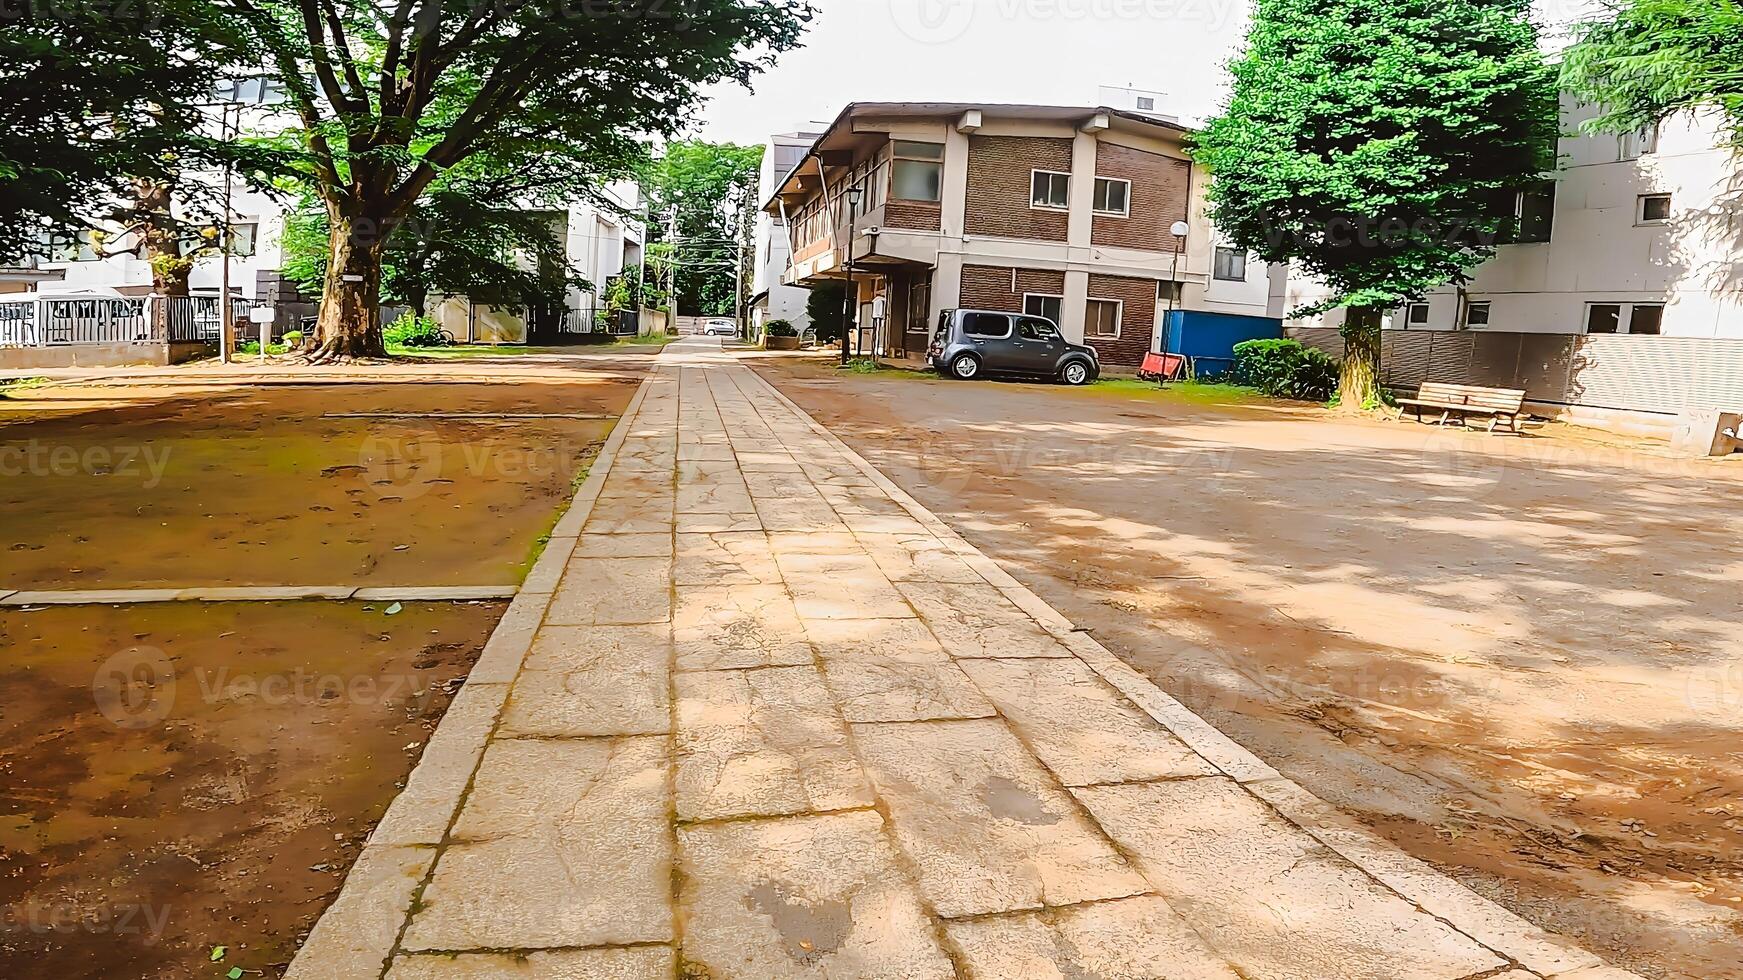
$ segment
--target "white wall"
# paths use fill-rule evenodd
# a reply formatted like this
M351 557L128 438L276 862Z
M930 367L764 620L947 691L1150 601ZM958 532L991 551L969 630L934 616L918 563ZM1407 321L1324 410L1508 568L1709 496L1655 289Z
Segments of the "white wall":
M759 210L754 227L754 263L749 293L753 298L767 291L768 296L752 309L753 321L758 327L772 319L786 319L802 331L809 326L809 319L805 312L810 290L781 284L781 279L790 264L791 247L787 228L779 217ZM806 130L772 136L765 148L759 179L759 203L772 197L786 172L821 133L820 129L815 132Z

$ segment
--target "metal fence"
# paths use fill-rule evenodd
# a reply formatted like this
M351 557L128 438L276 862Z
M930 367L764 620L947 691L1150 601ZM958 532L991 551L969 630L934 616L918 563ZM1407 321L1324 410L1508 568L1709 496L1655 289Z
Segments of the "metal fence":
M221 309L218 297L163 297L169 342L217 342L221 332ZM240 334L251 328L247 321L250 305L247 300L232 298L232 327Z
M1528 400L1551 404L1672 414L1693 409L1743 407L1743 339L1616 334L1582 335L1476 331L1383 330L1381 380L1388 388L1414 390L1427 380L1526 390ZM1291 328L1288 335L1339 358L1345 348L1336 328Z
M0 303L0 346L29 347L116 343L145 343L161 340L143 299L97 298L19 300Z

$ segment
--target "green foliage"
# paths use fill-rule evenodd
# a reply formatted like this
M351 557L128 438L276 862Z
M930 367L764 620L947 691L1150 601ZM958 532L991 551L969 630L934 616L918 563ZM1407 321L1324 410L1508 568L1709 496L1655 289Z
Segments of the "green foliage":
M679 314L736 317L733 268L747 256L754 219L763 145L747 146L690 140L671 143L647 169L643 179L649 196L650 235L666 247L661 254L661 273L671 273Z
M385 343L391 347L416 348L445 347L450 343L434 319L407 312L383 330Z
M765 336L772 337L795 337L799 335L797 329L790 321L783 319L772 319L764 325Z
M879 373L882 369L877 361L871 358L855 358L842 365L838 365L836 370L843 370L853 374L865 375Z
M238 345L237 352L242 355L251 355L258 356L260 352L260 342L256 340L244 341ZM286 343L272 342L268 346L267 351L269 355L281 355L289 352L289 347Z
M1228 107L1197 137L1196 156L1211 172L1212 215L1220 230L1268 262L1284 262L1327 283L1334 294L1328 306L1390 308L1449 282L1463 282L1512 227L1513 193L1552 171L1558 129L1554 73L1540 55L1528 0L1258 0L1246 50L1232 65L1233 91Z
M1241 342L1233 347L1234 363L1231 373L1235 384L1253 388L1270 397L1312 401L1326 401L1338 386L1339 370L1338 363L1322 351L1289 339L1264 339Z
M845 332L846 312L844 308L846 292L844 284L830 283L812 289L807 300L807 316L817 335L819 343L833 343L841 340Z
M1602 107L1598 116L1583 124L1586 131L1622 133L1644 129L1678 111L1714 106L1726 115L1731 143L1743 143L1743 9L1734 0L1625 0L1609 17L1576 26L1576 42L1562 54L1561 84L1579 98Z
M289 346L293 347L300 346L304 338L304 334L300 331L287 331L283 336L284 342Z

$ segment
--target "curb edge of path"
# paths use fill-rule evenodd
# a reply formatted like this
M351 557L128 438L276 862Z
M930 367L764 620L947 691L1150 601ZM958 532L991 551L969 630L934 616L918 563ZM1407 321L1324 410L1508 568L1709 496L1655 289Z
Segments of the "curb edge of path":
M756 370L748 372L929 531L1095 672L1162 726L1271 809L1383 886L1452 928L1548 980L1642 980L1636 974L1606 966L1599 957L1571 941L1536 926L1407 853L1269 766L1123 661L1010 574L834 434Z
M634 424L650 386L660 374L650 366L589 467L588 475L549 534L549 541L487 641L475 665L430 738L419 761L364 845L337 895L320 916L285 973L286 980L380 977L386 972L419 889L431 871L446 835L459 810L523 661L544 618L618 452Z

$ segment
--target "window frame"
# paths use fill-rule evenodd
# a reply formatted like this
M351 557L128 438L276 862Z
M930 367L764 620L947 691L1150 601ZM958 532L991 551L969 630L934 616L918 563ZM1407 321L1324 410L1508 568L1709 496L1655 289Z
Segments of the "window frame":
M1022 315L1031 316L1052 320L1057 327L1061 325L1063 314L1063 304L1064 296L1060 294L1032 293L1023 293L1024 310ZM1042 300L1052 300L1058 305L1059 318L1048 316L1044 313L1030 313L1029 308L1029 302L1031 298Z
M1246 282L1247 278L1246 272L1250 257L1250 252L1235 245L1216 245L1213 250L1213 263L1212 276L1215 281ZM1222 253L1239 254L1241 275L1237 276L1225 275L1220 271Z
M1544 182L1541 186L1516 192L1514 208L1515 224L1513 236L1506 244L1538 244L1549 243L1553 237L1555 226L1555 214L1557 199L1557 186L1554 180ZM1547 218L1543 223L1543 231L1540 238L1535 233L1528 237L1526 233L1526 205L1528 200L1534 198L1547 199Z
M1123 300L1099 297L1087 297L1086 302L1086 313L1084 329L1084 337L1086 342L1091 338L1103 340L1116 340L1120 338L1123 330ZM1088 315L1089 306L1096 303L1112 304L1115 308L1114 325L1114 332L1110 334L1090 333L1091 319Z
M1426 302L1419 302L1406 304L1405 311L1405 330L1414 327L1426 327L1430 325L1432 309L1430 304ZM1420 320L1415 319L1414 312L1421 309L1423 315Z
M1478 301L1467 301L1463 317L1462 329L1487 329L1492 323L1492 300L1480 300ZM1473 315L1480 308L1484 318L1480 324L1473 321Z
M1628 303L1627 334L1635 336L1663 336L1663 320L1666 304L1661 302ZM1658 313L1655 329L1651 331L1640 331L1635 329L1635 318L1641 309L1656 309Z
M1660 226L1668 224L1671 219L1671 210L1673 203L1673 194L1658 192L1637 195L1635 214L1636 226ZM1662 200L1665 206L1665 213L1663 217L1657 218L1648 218L1646 214L1648 202Z
M1154 97L1144 96L1137 96L1135 100L1137 111L1155 111L1155 101Z
M889 200L931 204L942 204L943 170L946 152L945 144L913 140L899 140L891 139L890 144ZM898 195L896 173L905 164L932 167L936 167L938 176L937 185L938 189L936 198L917 198ZM925 146L937 148L937 158L902 153L903 146Z
M1629 304L1616 302L1586 302L1583 320L1583 335L1614 335L1619 334L1623 319L1623 314ZM1592 330L1592 316L1596 309L1614 307L1616 311L1615 327L1610 330Z
M1053 171L1034 167L1031 171L1031 186L1030 209L1035 210L1066 212L1070 211L1071 173L1065 172ZM1063 178L1065 189L1064 193L1065 203L1060 205L1056 205L1049 203L1037 203L1037 196L1036 192L1037 180L1043 173L1050 178L1047 190L1052 191L1052 183L1051 178Z
M1095 215L1104 217L1129 218L1131 213L1133 182L1124 178L1096 176L1093 181L1095 185L1092 194L1092 211ZM1117 183L1125 185L1123 210L1113 210L1098 206L1104 184L1110 186Z

